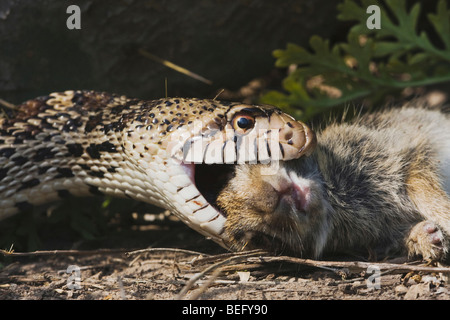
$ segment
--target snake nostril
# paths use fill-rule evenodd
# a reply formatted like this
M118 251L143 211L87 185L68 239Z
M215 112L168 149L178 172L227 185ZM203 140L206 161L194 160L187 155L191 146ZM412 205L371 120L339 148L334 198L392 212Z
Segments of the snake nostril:
M291 130L287 130L289 131L285 132L284 137L286 140L291 140L293 136L293 131Z

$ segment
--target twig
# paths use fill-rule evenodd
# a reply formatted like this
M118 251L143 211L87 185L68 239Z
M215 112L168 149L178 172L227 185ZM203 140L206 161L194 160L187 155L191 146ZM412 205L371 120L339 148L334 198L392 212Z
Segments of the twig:
M257 250L258 251L238 253L231 257L227 259L221 261L206 268L201 272L193 276L175 298L176 300L180 300L183 299L188 290L196 283L196 281L205 275L209 272L229 263L230 263L236 260L240 260L247 259L252 256L261 254L261 251Z
M31 277L19 275L10 275L8 276L0 276L0 283L4 282L8 282L8 283L12 282L27 283L38 283L46 282L50 281L42 276L35 276L31 278Z
M197 300L210 286L216 280L219 275L223 270L220 268L219 268L215 270L208 280L203 283L198 290L189 297L189 300Z
M171 248L149 248L140 250L130 251L127 249L109 249L87 250L46 250L30 252L16 252L9 250L0 249L0 253L4 256L21 257L39 256L58 255L86 255L103 254L124 253L128 256L148 252L175 252L189 254L210 256L207 254L201 253L199 252L181 249Z
M282 282L280 281L256 281L242 282L238 280L230 280L218 279L214 279L213 284L218 285L231 285L252 286L272 286L282 284ZM206 282L201 280L196 282L197 284L201 285L209 281L209 278ZM224 270L220 269L221 273L222 272Z
M17 107L13 104L9 102L5 101L5 100L0 98L0 104L6 107L15 110L13 109L17 109Z
M167 60L163 59L160 58L141 48L137 52L143 56L172 69L183 74L200 81L209 85L212 85L212 81L205 78L187 69L177 65Z
M231 257L236 257L242 255L254 254L258 254L262 255L263 254L267 254L267 252L259 249L255 249L257 250L244 251L240 252L229 252L221 254L214 255L203 258L198 259L192 262L192 265L195 266L220 260L221 259Z
M41 256L58 255L89 255L100 254L109 253L107 254L116 253L122 253L128 251L125 249L109 249L87 250L48 250L29 252L16 252L0 249L0 253L4 256L23 257Z
M284 256L272 257L268 257L250 257L246 260L253 263L262 262L287 262L309 266L316 267L348 268L351 271L364 271L371 267L375 266L384 271L388 270L394 272L401 273L413 271L416 272L427 272L446 273L450 273L450 267L433 267L399 264L376 262L347 261L322 261Z
M129 256L137 254L152 252L172 252L189 254L193 255L197 255L210 256L207 254L203 253L184 249L170 248L147 248L145 249L138 250L127 252L126 251L126 255Z
M213 99L215 102L219 96L225 91L225 89L221 89L216 95Z
M230 272L244 270L253 270L261 268L263 265L262 263L258 263L254 264L247 263L243 262L245 263L234 264L226 266L220 269L224 272Z

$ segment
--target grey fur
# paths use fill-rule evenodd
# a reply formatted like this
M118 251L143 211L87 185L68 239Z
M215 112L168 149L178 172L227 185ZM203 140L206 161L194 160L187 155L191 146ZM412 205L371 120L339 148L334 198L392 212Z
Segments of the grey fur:
M450 197L446 186L450 185L448 174L450 162L450 116L439 111L424 108L420 99L402 107L360 117L351 123L333 123L317 134L318 146L311 156L281 163L276 175L261 175L262 165L247 165L238 167L233 177L219 194L217 200L218 207L227 215L226 231L235 249L262 247L316 258L335 253L369 253L378 257L400 252L407 252L412 255L421 255L425 258L444 259L448 249L447 234L450 234ZM289 185L296 182L304 192L296 193L290 189ZM298 205L308 201L306 210L299 209ZM298 198L302 193L308 200Z

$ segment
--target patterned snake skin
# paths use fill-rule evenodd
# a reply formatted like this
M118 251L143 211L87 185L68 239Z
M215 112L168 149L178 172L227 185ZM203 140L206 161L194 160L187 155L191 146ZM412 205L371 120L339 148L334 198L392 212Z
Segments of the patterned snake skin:
M0 119L0 220L33 207L69 196L106 195L126 197L156 205L168 209L192 228L228 248L227 240L222 235L226 217L207 201L197 188L194 175L196 166L217 163L263 162L294 159L310 152L315 142L314 134L308 127L272 106L260 106L221 102L214 100L172 98L149 101L127 98L122 96L90 91L66 91L30 100Z

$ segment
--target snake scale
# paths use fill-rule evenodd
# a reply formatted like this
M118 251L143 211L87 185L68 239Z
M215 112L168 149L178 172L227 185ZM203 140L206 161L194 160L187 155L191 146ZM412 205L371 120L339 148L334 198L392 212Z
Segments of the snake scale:
M228 249L227 238L222 235L226 216L209 203L196 186L195 175L196 166L221 163L232 165L237 163L288 160L298 158L311 150L315 141L314 133L305 125L272 106L261 106L213 100L170 98L148 101L95 91L67 91L51 94L27 101L0 119L0 220L30 208L70 196L109 195L117 197L126 197L156 205L169 210L189 226Z

